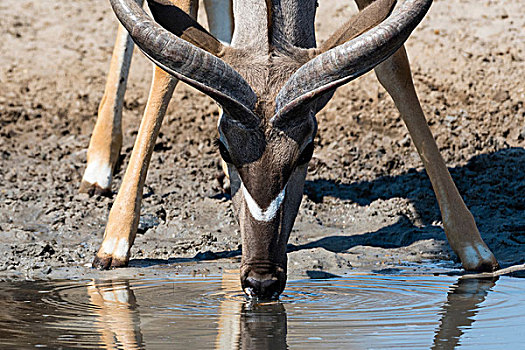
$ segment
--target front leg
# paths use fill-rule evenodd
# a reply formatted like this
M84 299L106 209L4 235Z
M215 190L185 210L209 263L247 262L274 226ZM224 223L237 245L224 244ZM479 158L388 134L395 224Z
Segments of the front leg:
M118 194L110 212L102 245L93 262L93 267L104 269L115 267L126 266L129 260L130 249L134 241L140 216L142 193L147 171L156 140L169 102L178 81L160 68L155 67L148 101L131 156L130 161L125 174Z
M480 235L473 217L461 197L454 183L428 126L413 85L409 64L404 47L403 47L375 69L378 79L392 97L406 125L414 143L419 153L431 182L438 201L447 238L451 247L458 256L466 270L493 271L499 267L497 260L482 239Z
M391 96L405 123L422 160L435 192L441 212L444 227L447 238L451 247L458 256L466 270L473 270L492 271L498 268L499 264L490 250L481 238L472 214L465 205L452 179L429 128L414 87L409 64L404 47L401 47L397 52L384 62L376 67L375 72L381 84ZM360 10L361 10L375 0L355 0Z
M121 187L109 215L102 245L93 262L93 267L104 269L115 267L126 266L129 260L130 250L135 238L139 220L143 188L149 163L153 150L168 104L178 80L174 78L160 68L155 67L148 101L131 156L129 164L123 179ZM196 19L198 7L198 0L168 0ZM222 12L209 11L208 16L211 22L225 26L224 37L228 42L231 38L232 18L227 21L218 21ZM227 13L231 13L231 3L223 4L228 9ZM212 30L217 31L221 30L220 25L216 25Z

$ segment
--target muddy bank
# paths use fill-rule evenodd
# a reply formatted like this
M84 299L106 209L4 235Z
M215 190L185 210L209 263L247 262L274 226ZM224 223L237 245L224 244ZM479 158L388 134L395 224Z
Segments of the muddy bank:
M88 268L102 238L106 219L126 165L146 101L151 65L139 52L135 55L125 100L122 169L116 174L113 197L89 197L77 193L85 163L86 150L102 94L116 26L108 3L82 0L67 3L27 0L5 0L0 6L4 38L0 47L0 277L40 278L148 275L178 273L212 273L237 266L240 256L240 236L229 201L222 193L217 177L220 173L219 154L213 143L217 114L214 102L180 83L170 105L152 160L144 195L142 227L132 250L132 268L102 273ZM482 235L503 266L524 262L525 226L524 206L525 118L523 77L525 70L525 9L514 1L453 1L437 1L407 44L416 86L429 124L462 195L475 217ZM376 270L401 266L424 270L436 262L444 269L458 267L455 257L446 244L437 203L418 156L394 105L373 74L369 74L339 90L329 105L318 115L319 131L315 153L309 169L303 202L290 240L289 268L292 275L301 276L316 273L343 274L354 269ZM354 4L320 1L319 38L325 38L356 9Z

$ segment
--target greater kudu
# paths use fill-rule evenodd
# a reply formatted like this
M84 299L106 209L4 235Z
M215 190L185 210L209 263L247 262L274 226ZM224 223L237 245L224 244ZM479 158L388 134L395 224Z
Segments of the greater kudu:
M445 229L450 244L467 270L494 270L499 264L481 238L473 218L457 191L428 127L413 86L410 70L403 44L430 7L432 0L406 0L394 10L395 0L356 0L361 12L350 20L321 46L316 48L314 18L317 4L315 0L239 0L233 2L234 32L231 46L224 45L170 0L148 1L155 20L151 19L133 0L110 0L118 18L144 53L163 70L210 96L220 105L222 111L218 124L220 151L230 177L233 202L241 229L242 241L241 281L245 294L261 298L274 298L283 291L286 280L286 246L302 197L307 167L313 151L313 142L317 129L316 114L331 98L336 88L356 78L377 66L376 71L379 80L392 97L406 124L427 170L439 202ZM143 120L123 183L111 212L102 245L93 264L101 268L126 265L138 224L142 187L151 153L163 116L154 115ZM188 10L192 1L180 1ZM150 102L164 105L167 101L154 102Z

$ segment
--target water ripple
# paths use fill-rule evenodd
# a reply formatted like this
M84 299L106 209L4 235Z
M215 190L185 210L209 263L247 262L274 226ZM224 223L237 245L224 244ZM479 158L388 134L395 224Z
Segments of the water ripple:
M491 339L491 344L508 344L518 340L525 318L525 280L503 277L496 282L483 280L457 280L451 277L358 274L329 280L304 280L290 281L279 302L255 304L247 302L240 290L237 273L203 278L149 279L139 280L31 282L0 283L0 294L4 311L0 319L0 337L2 345L10 347L38 346L88 348L114 347L132 349L169 346L175 348L215 348L234 349L250 344L257 348L270 349L286 346L299 348L392 347L434 348L461 346L479 347L482 339Z

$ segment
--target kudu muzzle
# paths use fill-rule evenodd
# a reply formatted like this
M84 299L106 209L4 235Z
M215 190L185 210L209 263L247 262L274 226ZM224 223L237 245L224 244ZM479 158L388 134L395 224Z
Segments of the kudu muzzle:
M268 205L261 209L257 203L257 195L249 192L244 186L235 170L233 171L232 182L233 203L238 215L242 238L241 284L244 292L250 297L262 300L276 299L285 288L287 276L287 257L286 253L288 239L302 199L303 189L306 172L307 164L304 164L294 170L283 188ZM268 187L271 187L271 179L268 179Z

